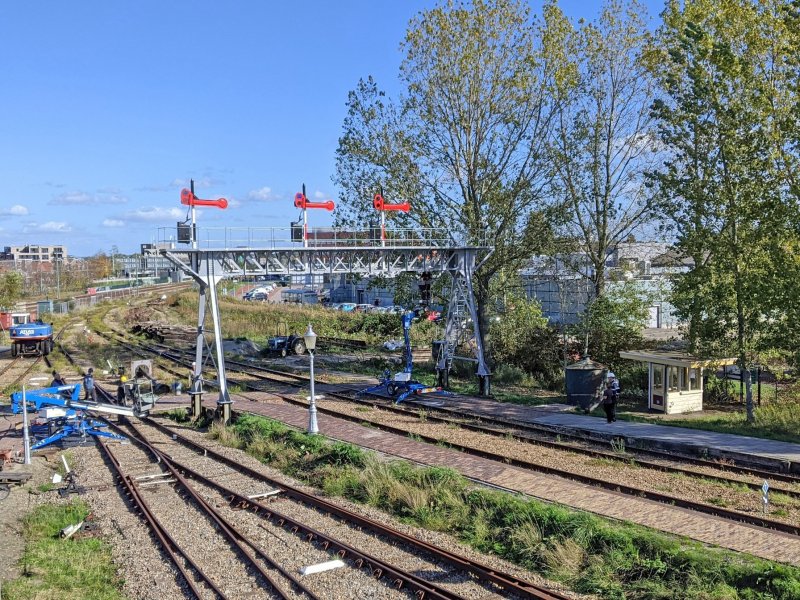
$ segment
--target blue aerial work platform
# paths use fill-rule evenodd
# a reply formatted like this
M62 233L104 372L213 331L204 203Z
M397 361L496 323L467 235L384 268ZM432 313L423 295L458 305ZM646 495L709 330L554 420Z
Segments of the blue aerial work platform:
M66 385L14 393L11 396L13 413L18 414L23 413L23 404L27 404L27 411L38 412L52 424L59 428L55 432L31 446L31 450L37 450L67 437L78 436L85 439L87 435L125 441L126 438L103 430L106 424L88 415L87 411L109 415L136 416L145 416L154 405L155 395L142 395L136 399L132 407L121 406L112 404L90 402L80 400L81 384Z
M410 338L410 331L414 316L414 312L408 311L401 315L404 337L404 348L405 366L403 371L396 373L392 376L390 370L385 370L379 384L363 390L359 394L374 394L385 391L389 396L393 398L395 403L399 403L411 396L432 393L451 395L453 393L445 391L440 387L427 385L412 379L413 361Z

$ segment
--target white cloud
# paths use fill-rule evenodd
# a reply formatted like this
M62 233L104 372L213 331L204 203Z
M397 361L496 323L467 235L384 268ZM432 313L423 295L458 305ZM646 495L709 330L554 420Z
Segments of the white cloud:
M103 226L112 228L121 227L125 225L124 221L117 219L105 219L102 223Z
M55 197L47 204L54 205L79 205L84 206L95 205L118 204L124 204L128 202L128 197L115 193L104 192L97 194L91 194L80 191L75 191L61 194Z
M54 197L48 204L53 205L89 205L94 203L94 197L88 193L75 191L77 192L67 192Z
M155 184L145 185L135 188L134 191L155 192L164 192L178 190L182 188L190 188L191 183L191 179L187 178L175 178L166 184ZM194 178L195 190L200 189L206 189L222 185L226 182L224 180L215 178L211 175L204 175L198 178Z
M270 187L266 186L256 190L251 190L248 194L248 200L267 201L275 199L275 195L273 195Z
M126 212L124 216L125 220L130 221L146 222L175 220L184 218L185 212L181 208L149 207Z
M34 222L28 223L23 229L23 233L34 233L38 232L45 233L49 232L62 233L67 233L72 231L72 229L67 222L49 221L41 224Z
M324 199L326 198L326 194L321 191L317 190L314 194L314 198L319 200Z
M22 205L14 205L9 208L0 209L0 215L17 216L24 216L29 214L28 208Z

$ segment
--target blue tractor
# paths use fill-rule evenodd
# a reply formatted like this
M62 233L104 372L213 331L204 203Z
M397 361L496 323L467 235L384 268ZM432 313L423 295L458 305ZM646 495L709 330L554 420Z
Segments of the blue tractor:
M45 323L40 320L14 325L9 330L11 345L11 355L15 357L19 355L28 356L42 356L47 355L53 350L53 329L52 324Z

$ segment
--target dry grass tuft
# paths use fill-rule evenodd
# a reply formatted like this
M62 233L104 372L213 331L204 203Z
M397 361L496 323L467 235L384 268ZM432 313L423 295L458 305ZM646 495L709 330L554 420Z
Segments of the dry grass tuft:
M563 540L555 542L549 547L542 550L541 553L542 558L552 574L561 580L566 582L575 581L580 574L586 559L586 553L583 547L571 538L567 538Z

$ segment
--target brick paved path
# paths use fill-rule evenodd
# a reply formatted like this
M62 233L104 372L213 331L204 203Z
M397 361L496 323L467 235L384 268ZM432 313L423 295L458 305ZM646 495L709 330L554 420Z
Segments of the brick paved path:
M547 501L559 503L599 515L632 522L666 532L691 538L706 543L785 563L800 564L800 538L779 532L772 532L679 508L596 488L477 457L469 456L457 451L412 440L406 437L384 432L319 413L318 418L320 431L323 435L425 465L451 467L469 477ZM234 409L257 413L302 429L308 425L308 410L299 407L281 404L257 403L242 400L234 403ZM171 402L165 399L159 404L164 408L170 408ZM214 408L215 402L210 399L203 404ZM248 394L248 398L255 399L261 394Z

